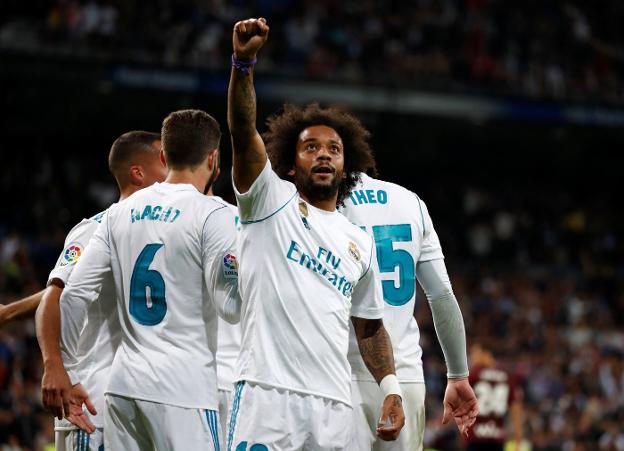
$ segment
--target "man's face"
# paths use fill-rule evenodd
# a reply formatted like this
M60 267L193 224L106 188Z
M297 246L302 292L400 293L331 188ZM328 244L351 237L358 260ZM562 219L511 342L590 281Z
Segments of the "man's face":
M342 139L333 128L323 125L307 127L300 133L296 147L295 166L290 175L294 176L295 185L307 197L311 200L327 200L335 196L344 177L344 151Z
M153 151L149 153L149 156L145 158L141 165L144 171L143 186L147 187L157 182L162 182L165 180L167 173L167 169L160 157L162 149L161 140L157 140L152 143Z

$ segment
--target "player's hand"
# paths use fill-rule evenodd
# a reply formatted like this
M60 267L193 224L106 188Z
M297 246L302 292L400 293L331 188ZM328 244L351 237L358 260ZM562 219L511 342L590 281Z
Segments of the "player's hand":
M269 27L263 17L258 19L250 19L237 22L234 27L233 36L233 46L235 57L241 60L250 61L254 59L258 51L266 41L268 37Z
M468 430L474 423L479 412L478 407L477 399L472 388L467 379L459 379L455 380L449 380L446 389L443 403L444 409L442 424L447 424L452 417L455 421L459 430L462 435L468 435Z
M385 397L382 407L382 411L377 430L377 436L381 439L387 441L392 441L397 439L402 428L405 422L405 417L401 397L394 394L392 394Z
M61 361L53 363L48 363L44 365L44 372L42 380L42 405L60 420L70 411L70 393L72 386L70 379Z
M93 415L97 415L97 412L86 391L80 383L73 386L70 393L69 415L66 411L66 419L82 430L91 434L95 431L95 427L91 422L83 409L83 404L85 405L89 413Z

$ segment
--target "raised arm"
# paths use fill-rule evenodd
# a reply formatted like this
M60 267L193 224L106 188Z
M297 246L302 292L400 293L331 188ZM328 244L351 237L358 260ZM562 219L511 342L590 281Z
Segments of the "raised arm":
M27 297L6 305L0 304L0 326L8 323L12 321L34 317L42 298L45 290L40 291Z
M377 431L378 436L384 440L396 440L405 422L400 388L396 379L392 344L381 319L368 319L351 317L359 348L364 362L384 393L385 397Z
M266 165L267 157L265 146L256 128L256 97L253 82L253 64L255 64L257 52L267 40L269 29L264 18L236 22L233 32L233 57L230 82L228 92L228 124L232 138L233 154L233 170L234 182L239 192L244 193L248 190Z

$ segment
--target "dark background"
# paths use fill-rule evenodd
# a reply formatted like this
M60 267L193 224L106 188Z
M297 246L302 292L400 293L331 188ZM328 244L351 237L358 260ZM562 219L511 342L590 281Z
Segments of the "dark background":
M163 118L175 109L200 108L212 113L223 126L222 173L216 192L233 202L228 172L231 161L225 115L231 27L235 20L263 13L271 26L270 42L260 55L257 73L259 127L262 131L264 118L279 111L283 101L335 103L327 92L356 93L335 102L353 110L371 132L381 178L407 186L425 200L441 239L452 281L466 321L468 340L485 339L502 364L522 380L525 408L525 437L535 450L624 450L623 218L620 191L624 161L624 106L620 26L624 19L624 6L617 1L588 2L461 0L398 2L200 2L163 0L156 2L72 1L4 2L0 8L0 130L2 205L0 209L0 303L5 304L41 289L73 224L106 208L119 195L107 170L107 153L116 136L135 128L158 132ZM0 327L0 443L12 443L15 449L42 449L53 440L50 417L40 409L41 364L32 321ZM417 306L427 380L427 444L442 450L463 447L454 429L439 425L446 372L423 295ZM434 96L435 111L418 104L401 108L400 100L416 92ZM275 88L295 84L301 90L283 98ZM459 112L452 103L465 101L472 106ZM385 102L375 103L373 91L386 94Z

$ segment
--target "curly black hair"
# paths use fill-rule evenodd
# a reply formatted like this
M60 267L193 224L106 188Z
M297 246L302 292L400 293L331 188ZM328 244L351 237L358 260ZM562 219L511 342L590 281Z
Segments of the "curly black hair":
M288 173L293 167L295 163L295 150L300 133L305 129L312 126L323 125L330 127L336 131L342 140L344 148L344 169L345 177L339 186L337 204L342 205L344 200L360 180L360 173L365 172L371 175L376 175L376 167L373 153L368 141L371 135L356 117L348 113L335 108L321 108L318 103L313 103L303 107L286 104L281 114L274 115L267 120L268 129L262 136L273 168L280 178L292 181Z

